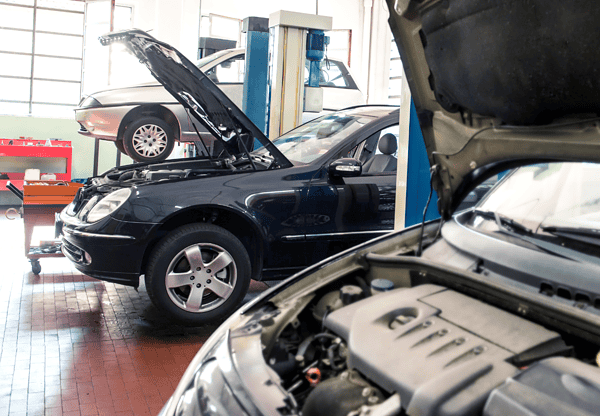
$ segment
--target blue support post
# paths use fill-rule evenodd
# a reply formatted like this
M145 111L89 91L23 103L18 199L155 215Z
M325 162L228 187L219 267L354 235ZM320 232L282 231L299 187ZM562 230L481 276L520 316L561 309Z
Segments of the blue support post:
M423 218L423 213L430 191L430 166L423 138L414 104L411 99L409 135L407 185L405 220L406 227L422 222ZM437 206L437 194L434 190L433 192L426 216L426 221L435 219L440 216Z
M247 29L244 84L243 89L243 97L242 110L260 130L267 134L267 93L268 71L268 46L269 42L268 23L268 19L264 19L264 22L259 20L263 18L255 18L251 17L244 20L244 25Z

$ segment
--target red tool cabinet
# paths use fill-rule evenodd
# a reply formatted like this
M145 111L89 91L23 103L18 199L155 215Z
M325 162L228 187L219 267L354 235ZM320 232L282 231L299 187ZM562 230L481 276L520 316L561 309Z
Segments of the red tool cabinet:
M72 150L70 141L54 140L50 140L52 146L46 146L46 140L21 139L14 139L0 138L0 172L8 174L9 179L5 180L0 179L0 191L7 191L6 184L10 180L18 189L23 190L23 182L25 170L31 168L40 169L41 174L52 173L56 174L56 180L71 181L71 168Z

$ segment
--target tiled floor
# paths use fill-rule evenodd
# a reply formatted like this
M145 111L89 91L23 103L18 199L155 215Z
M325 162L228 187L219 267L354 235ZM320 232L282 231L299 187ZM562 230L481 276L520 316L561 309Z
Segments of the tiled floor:
M138 292L132 288L98 281L77 272L66 259L41 259L41 276L34 276L23 252L23 224L21 220L8 221L0 209L0 416L17 415L156 415L170 396L191 359L216 326L189 328L174 325L163 318L152 305L142 284ZM250 297L267 288L263 283L253 282Z

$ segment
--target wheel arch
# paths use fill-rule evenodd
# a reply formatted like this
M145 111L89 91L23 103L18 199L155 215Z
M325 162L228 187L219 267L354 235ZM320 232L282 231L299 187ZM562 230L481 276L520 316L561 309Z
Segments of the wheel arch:
M188 207L174 213L165 219L154 231L154 236L146 248L141 265L142 274L145 272L150 256L156 245L167 235L172 231L181 226L194 223L205 223L219 226L235 235L245 247L250 258L252 271L251 278L260 281L264 254L264 235L257 224L246 214L238 210L216 205L205 205Z
M143 104L130 110L123 118L120 123L117 136L117 140L123 140L124 135L127 128L131 123L137 119L145 117L156 117L161 119L167 123L172 129L175 139L179 142L181 135L181 129L180 122L172 111L162 105L149 103L150 104Z

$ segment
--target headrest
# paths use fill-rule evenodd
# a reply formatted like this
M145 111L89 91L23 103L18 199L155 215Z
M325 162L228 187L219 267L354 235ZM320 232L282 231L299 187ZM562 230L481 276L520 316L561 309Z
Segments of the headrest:
M384 154L391 155L395 153L397 149L397 139L395 135L391 133L387 133L379 139L378 149Z

